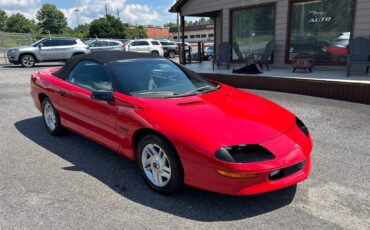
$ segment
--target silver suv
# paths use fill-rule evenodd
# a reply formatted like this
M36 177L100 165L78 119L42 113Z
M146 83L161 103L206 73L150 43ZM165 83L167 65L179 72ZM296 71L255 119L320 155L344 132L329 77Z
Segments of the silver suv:
M156 54L162 56L164 56L164 53L162 45L159 42L159 41L151 39L141 39L137 40L134 40L128 43L125 48L125 51L140 52L145 53L149 53Z
M75 55L82 54L90 53L89 46L83 43L80 39L70 38L44 38L34 43L30 46L25 46L12 48L7 51L7 56L10 63L16 64L20 64L25 67L32 67L38 62L64 61Z

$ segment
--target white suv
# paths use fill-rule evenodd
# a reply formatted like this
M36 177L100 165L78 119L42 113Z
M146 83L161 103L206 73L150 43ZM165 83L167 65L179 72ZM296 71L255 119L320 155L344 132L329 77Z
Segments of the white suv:
M128 43L125 48L125 51L139 52L144 53L148 53L157 54L161 56L165 55L164 54L163 48L159 41L151 39L140 39L138 40L134 40Z

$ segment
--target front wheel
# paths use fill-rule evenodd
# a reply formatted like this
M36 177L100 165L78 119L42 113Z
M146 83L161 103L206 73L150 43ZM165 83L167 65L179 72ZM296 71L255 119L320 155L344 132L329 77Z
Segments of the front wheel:
M36 64L36 60L34 56L29 54L26 54L21 56L20 61L21 65L28 68L32 67Z
M175 57L175 52L171 50L170 52L169 50L168 57L172 59L173 58Z
M60 121L60 117L58 113L55 109L50 100L51 99L46 98L43 100L42 107L42 112L44 120L45 125L47 129L50 134L56 136L62 134L63 128L61 125Z
M137 159L140 170L145 180L150 187L156 191L163 194L171 194L176 192L182 187L183 183L183 172L182 168L181 163L177 155L175 150L162 138L156 135L147 135L140 141L138 146L137 153Z

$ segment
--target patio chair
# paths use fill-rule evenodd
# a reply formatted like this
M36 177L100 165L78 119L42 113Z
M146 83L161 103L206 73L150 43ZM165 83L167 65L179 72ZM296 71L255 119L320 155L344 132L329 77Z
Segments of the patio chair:
M238 43L234 42L232 43L232 47L234 51L238 58L238 60L244 60L247 58L244 58L239 46Z
M266 45L263 53L257 58L257 62L263 71L263 64L265 64L268 71L269 69L270 71L269 67L269 59L271 56L273 52L274 48L274 43L275 42L271 41L266 44Z
M370 54L370 43L369 39L363 37L359 37L357 38L352 40L349 45L349 53L347 57L347 77L349 77L351 71L352 65L365 65L367 66L366 71L366 75L368 74L370 62L368 59Z
M231 52L231 47L230 43L224 42L218 46L218 48L215 53L213 59L212 64L213 70L216 63L218 68L225 62L228 70L230 68Z

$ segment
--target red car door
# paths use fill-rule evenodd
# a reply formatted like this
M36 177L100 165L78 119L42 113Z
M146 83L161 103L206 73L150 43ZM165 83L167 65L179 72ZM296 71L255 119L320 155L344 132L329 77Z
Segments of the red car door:
M119 143L117 135L117 110L118 106L115 102L101 101L91 98L92 92L98 90L109 91L113 91L111 78L107 75L102 66L94 62L88 61L82 61L72 70L64 82L59 85L58 94L58 103L61 114L62 124L83 135L87 136L104 145L114 150L119 150Z

